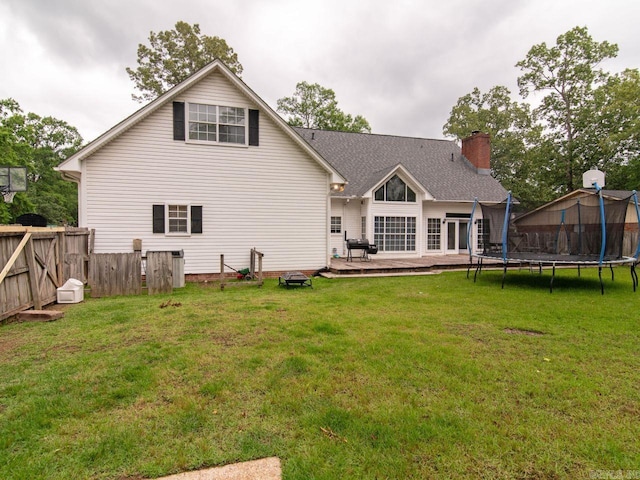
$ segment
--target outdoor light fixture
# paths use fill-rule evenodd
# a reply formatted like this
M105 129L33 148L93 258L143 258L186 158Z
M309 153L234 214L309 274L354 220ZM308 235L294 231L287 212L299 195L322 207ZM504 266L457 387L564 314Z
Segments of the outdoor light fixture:
M331 183L330 187L333 192L343 192L345 187L345 184L343 183Z

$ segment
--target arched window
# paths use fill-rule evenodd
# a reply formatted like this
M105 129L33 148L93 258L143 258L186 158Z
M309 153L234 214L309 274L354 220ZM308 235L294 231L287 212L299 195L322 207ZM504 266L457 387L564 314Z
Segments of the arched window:
M383 185L374 192L374 199L377 201L400 202L416 202L416 194L407 184L396 175L395 175Z

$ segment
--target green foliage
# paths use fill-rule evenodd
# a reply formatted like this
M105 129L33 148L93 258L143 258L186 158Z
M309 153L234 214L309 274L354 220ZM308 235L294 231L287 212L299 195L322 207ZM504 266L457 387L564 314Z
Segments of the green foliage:
M638 70L629 70L613 76L600 68L601 61L617 56L618 45L593 40L585 27L576 27L557 38L556 45L550 47L543 43L533 46L522 61L516 65L524 73L517 79L522 99L533 96L538 106L533 109L526 103L514 102L508 89L497 85L484 95L478 89L459 99L444 127L444 134L462 139L474 130L482 130L492 135L492 173L527 206L533 207L581 186L582 173L595 166L607 172L607 188L638 188L640 184L639 136L638 129L640 86Z
M528 206L534 191L538 196L544 181L537 173L534 152L530 147L538 142L542 128L534 124L529 104L512 101L509 89L503 86L496 86L483 95L477 87L471 93L459 98L457 104L453 107L448 121L443 128L445 134L460 139L467 137L474 129L490 134L492 143L491 166L493 176L500 181L502 185Z
M49 116L41 117L34 113L24 113L17 102L12 99L0 100L0 157L4 166L27 166L29 184L27 192L16 194L12 204L0 203L0 220L3 224L12 222L20 215L26 213L36 213L45 217L50 223L60 225L77 223L77 187L73 183L63 180L60 174L54 170L57 165L80 147L83 141L76 128L63 121Z
M579 147L578 154L584 158L590 158L595 166L607 172L607 185L629 190L640 189L640 101L640 71L636 69L628 69L621 73L608 78L607 82L595 90L593 106L586 114L592 119L583 133L583 140Z
M525 73L517 79L521 95L525 98L532 92L544 92L541 103L535 110L536 118L542 121L545 128L544 136L554 144L556 174L565 193L581 186L582 173L592 166L594 159L578 156L584 132L593 120L589 114L592 110L594 89L598 85L605 83L609 75L597 66L606 58L614 58L618 51L617 45L606 42L596 43L589 34L586 27L576 27L557 38L556 45L550 48L544 43L531 47L525 59L515 64ZM582 149L583 153L588 153L588 149Z
M353 116L344 112L338 108L338 103L335 97L335 92L331 89L325 88L316 83L312 84L305 81L296 84L296 90L293 96L277 99L277 111L289 116L288 123L293 126L308 128L315 128L325 130L370 133L371 128L367 120L361 115Z
M220 37L201 34L199 24L191 25L182 21L177 21L174 30L161 31L157 33L150 32L148 45L139 44L137 54L138 67L134 69L127 67L126 70L141 95L131 95L134 100L141 102L152 100L205 66L215 59L219 59L238 75L242 73L243 68L232 48Z

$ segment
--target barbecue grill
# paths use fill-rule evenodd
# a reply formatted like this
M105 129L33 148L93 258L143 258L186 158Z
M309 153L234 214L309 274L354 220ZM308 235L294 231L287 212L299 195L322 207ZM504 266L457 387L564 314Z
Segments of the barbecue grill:
M352 261L353 259L352 250L361 250L360 259L365 261L370 260L369 257L370 254L376 254L378 251L378 247L374 244L370 244L367 239L347 239L347 261Z

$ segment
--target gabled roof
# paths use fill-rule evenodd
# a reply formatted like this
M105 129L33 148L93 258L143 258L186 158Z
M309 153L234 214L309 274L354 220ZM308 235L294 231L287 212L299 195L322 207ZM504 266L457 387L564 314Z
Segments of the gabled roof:
M325 170L332 175L332 182L343 184L345 180L336 169L296 134L294 130L265 102L222 62L216 59L131 115L91 142L59 165L57 169L70 179L79 179L81 171L80 162L91 155L129 129L190 88L214 72L219 72L253 102L257 105L261 112L269 118Z
M564 201L579 197L582 198L588 195L594 196L598 194L598 191L594 188L581 188L568 193L533 210L523 213L518 216L518 221L543 210L549 209ZM634 192L626 190L610 190L602 189L603 198L614 200L622 200L631 197Z
M500 202L506 198L507 192L498 181L489 175L478 174L476 169L461 153L460 147L453 141L359 133L328 131L313 129L295 128L297 132L335 168L349 181L341 196L363 196L400 164L436 201L473 201L477 197L479 201L490 202Z

